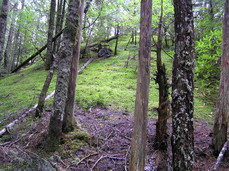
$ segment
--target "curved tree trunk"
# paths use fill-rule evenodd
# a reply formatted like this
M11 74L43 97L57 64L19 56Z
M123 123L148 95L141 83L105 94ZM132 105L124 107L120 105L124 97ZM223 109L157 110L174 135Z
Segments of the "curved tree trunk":
M131 148L130 171L142 171L144 170L146 151L146 138L147 124L148 102L149 91L150 75L150 69L151 47L151 36L152 30L151 32L152 12L152 0L141 0L141 14L140 27L139 60L138 75L137 88L135 105L134 122L134 128L132 136Z
M58 68L58 73L56 85L56 90L54 98L54 102L53 105L54 111L50 119L49 128L48 134L45 146L46 151L55 151L58 147L59 146L62 133L62 125L64 114L64 110L65 108L68 91L68 86L70 73L70 69L73 52L74 45L77 31L76 30L78 22L77 23L78 12L78 8L80 4L80 0L70 0L68 6L68 11L66 21L66 27L64 31L63 40L61 46L61 51Z
M3 50L5 41L6 27L7 23L8 9L9 0L3 0L2 3L0 14L0 67L1 69L3 54Z
M217 155L221 150L224 144L227 140L228 119L229 115L229 76L228 78L229 70L229 0L225 0L225 8L223 24L223 41L222 45L221 70L221 75L219 89L219 94L216 106L216 112L214 125L213 132L213 139L214 153Z
M173 164L173 169L177 171L189 171L193 170L194 162L194 137L193 118L194 106L193 95L194 83L193 79L194 73L195 51L194 44L194 27L193 23L192 0L173 0L174 4L175 18L175 32L176 36L175 45L175 53L173 62L172 95L172 123L173 127L172 140Z

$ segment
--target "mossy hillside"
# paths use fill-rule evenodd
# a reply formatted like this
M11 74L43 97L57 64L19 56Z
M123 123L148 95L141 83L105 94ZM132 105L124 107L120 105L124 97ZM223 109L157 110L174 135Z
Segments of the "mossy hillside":
M126 51L124 49L129 39L129 36L119 37L118 55L114 57L109 58L92 62L78 77L77 83L76 98L77 104L85 108L86 110L92 106L102 105L113 109L120 110L124 112L128 112L132 114L134 110L137 78L137 53L136 46L132 44L128 47ZM0 82L1 89L0 92L0 116L8 113L26 109L37 103L39 94L44 82L47 72L41 67L41 63L29 66L15 74L11 74L9 77L3 78ZM206 105L200 93L196 90L195 95L195 117L201 119L210 119L209 114L212 109L212 105ZM158 93L157 86L153 79L151 79L150 90L149 113L156 117L156 112L153 113L153 108L158 106ZM166 64L169 77L171 82L172 59L164 53L162 53L164 63ZM153 73L155 73L156 69L155 53L152 52L151 73L151 78L153 78ZM49 93L55 89L55 77L50 86ZM136 56L135 60L130 60L126 68L126 63L128 59L128 56L135 56ZM115 39L109 43L111 49L114 49ZM46 102L46 104L51 105L52 103L52 99Z
M21 109L25 110L26 109L33 106L33 105L37 103L38 97L43 86L47 73L40 64L37 65L33 65L26 68L16 73L12 74L0 80L0 88L1 86L0 93L0 116L1 116L8 113L15 112L16 112ZM54 84L51 84L49 91L50 93L55 88ZM54 77L53 82L55 82L55 78Z

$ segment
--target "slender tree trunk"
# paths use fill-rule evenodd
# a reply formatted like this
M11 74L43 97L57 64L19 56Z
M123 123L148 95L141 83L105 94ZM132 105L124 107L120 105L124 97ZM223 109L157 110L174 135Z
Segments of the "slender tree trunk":
M155 79L159 86L159 99L158 116L158 120L156 124L156 132L155 147L163 151L167 151L167 121L170 111L169 92L168 90L169 88L167 80L168 80L166 72L166 69L164 64L162 64L161 54L162 48L162 27L163 7L163 0L161 0L161 15L159 20L158 31L158 40L156 44L157 62L157 68L156 79Z
M55 35L56 35L61 31L63 27L63 23L64 19L63 19L65 12L65 8L66 0L62 1L64 0L58 0L57 13L56 20L56 24ZM58 37L55 41L53 47L53 52L56 53L58 52L60 45L61 37Z
M134 128L132 136L131 148L130 171L142 171L144 170L146 151L146 140L147 124L148 102L149 91L150 73L150 69L151 47L151 37L152 33L151 29L152 15L152 0L141 0L141 11L140 28L139 61L137 88L135 105L134 122Z
M74 45L77 32L76 28L78 27L77 16L78 18L78 8L80 4L80 0L70 0L69 3L68 7L68 11L66 21L66 29L65 27L61 48L61 52L59 61L58 72L57 80L56 85L56 90L54 98L54 102L53 105L54 111L50 119L49 128L48 134L45 146L46 151L55 151L58 147L60 143L60 139L62 134L62 126L64 114L68 91L68 86L70 73L70 69L73 52Z
M189 171L193 170L194 162L194 139L193 118L194 106L193 95L194 83L193 79L194 75L195 50L194 45L194 27L193 23L192 0L173 0L174 4L175 18L175 33L176 37L175 44L175 53L173 62L172 95L172 123L173 127L172 140L173 164L173 171Z
M74 107L75 97L76 81L78 73L79 60L80 56L80 48L81 40L82 26L83 8L83 0L79 0L80 2L78 10L77 22L76 35L73 51L73 55L71 65L71 70L69 82L68 87L68 94L66 102L64 117L63 121L63 125L62 129L64 133L69 132L73 130L74 129L74 125L75 123L73 118L74 114Z
M119 31L119 26L117 26L116 33L117 38L116 41L115 45L114 56L118 55L117 54L118 41Z
M35 117L41 117L41 116L43 112L44 105L46 96L47 93L51 82L54 74L54 71L56 67L55 61L54 61L46 77L46 79L41 92L39 98L38 105L36 109L36 112Z
M11 70L14 70L19 63L21 48L21 41L22 43L21 39L22 39L20 31L21 25L20 23L14 37L14 53L12 59ZM23 10L25 6L25 0L22 0L21 3L22 3L22 7L21 10Z
M1 69L3 54L3 50L5 41L6 27L7 23L8 9L9 0L3 0L2 3L0 14L0 69Z
M14 26L15 28L15 18L12 18L12 19L9 32L8 37L7 43L4 54L4 67L8 73L10 70L10 60L11 50L13 38L14 33L15 29ZM18 3L15 3L13 9L14 10L16 10L18 5ZM13 14L15 14L15 11L13 11Z
M47 42L47 46L46 59L45 66L46 70L49 70L52 64L53 60L53 45L52 40L54 32L54 28L55 12L56 0L51 0L50 10L49 21L48 38Z
M228 122L229 112L229 76L228 78L229 70L229 0L225 0L225 9L223 23L223 38L222 47L221 68L221 73L219 89L219 94L216 106L216 112L214 125L213 132L213 143L214 151L215 155L218 155L227 139Z

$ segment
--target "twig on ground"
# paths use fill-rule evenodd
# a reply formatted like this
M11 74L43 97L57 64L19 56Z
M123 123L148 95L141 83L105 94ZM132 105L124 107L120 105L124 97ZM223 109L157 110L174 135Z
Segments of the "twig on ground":
M99 153L92 153L94 154L90 154L84 157L78 162L75 164L74 165L75 167L82 163L84 160L90 157L98 154ZM67 170L71 165L66 168Z
M102 159L107 158L107 156L103 156L103 154L94 164L90 170L93 171L93 170L96 166Z
M125 156L125 171L129 170L127 168L127 161L128 155L130 151L131 146L129 146Z
M219 156L218 157L215 165L213 169L213 171L217 171L219 166L220 166L220 164L223 158L226 151L227 151L228 147L229 140L227 141L226 141L221 151L220 152Z

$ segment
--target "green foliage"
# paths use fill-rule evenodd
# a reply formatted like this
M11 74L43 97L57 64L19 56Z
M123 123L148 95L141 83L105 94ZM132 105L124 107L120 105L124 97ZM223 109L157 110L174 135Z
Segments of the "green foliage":
M210 31L209 34L202 39L196 42L197 59L196 62L196 74L198 78L203 79L203 82L207 84L214 82L214 83L218 84L219 77L220 73L220 57L222 53L221 47L222 41L222 31L220 30L213 30L215 31Z

